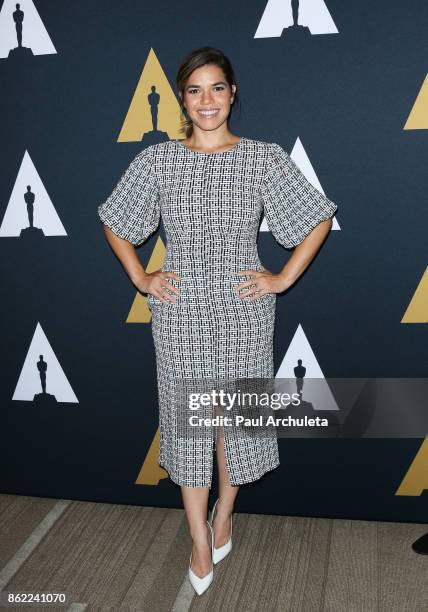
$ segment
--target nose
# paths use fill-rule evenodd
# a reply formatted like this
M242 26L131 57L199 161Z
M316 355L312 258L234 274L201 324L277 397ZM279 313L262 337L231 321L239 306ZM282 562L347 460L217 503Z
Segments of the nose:
M206 92L203 92L202 97L202 101L203 103L207 102L211 102L212 100L212 96L210 91Z

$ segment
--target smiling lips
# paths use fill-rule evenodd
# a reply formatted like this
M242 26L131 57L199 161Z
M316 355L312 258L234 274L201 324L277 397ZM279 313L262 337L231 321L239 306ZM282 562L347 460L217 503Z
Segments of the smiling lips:
M212 110L199 110L197 111L202 117L207 118L211 118L213 117L219 112L218 109L214 109Z

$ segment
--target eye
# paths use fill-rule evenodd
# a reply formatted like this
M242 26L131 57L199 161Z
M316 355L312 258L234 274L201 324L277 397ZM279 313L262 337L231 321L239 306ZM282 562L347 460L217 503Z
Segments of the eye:
M214 87L214 89L217 91L222 91L226 88L222 85L219 85ZM198 92L198 88L190 88L192 89L188 89L188 93L191 94Z

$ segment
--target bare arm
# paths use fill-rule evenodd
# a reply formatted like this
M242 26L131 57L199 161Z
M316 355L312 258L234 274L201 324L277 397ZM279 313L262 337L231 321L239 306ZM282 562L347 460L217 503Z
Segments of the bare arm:
M150 273L146 272L137 255L134 245L130 242L117 236L107 225L103 224L103 228L107 241L122 265L132 283L136 286L138 290L144 293L150 293L165 303L169 301L175 303L175 301L164 289L166 288L175 294L179 295L179 290L174 287L168 282L167 278L175 278L180 281L179 276L172 272L163 272L160 270Z
M143 286L147 274L138 257L134 246L128 241L117 236L107 225L103 224L104 233L107 241L124 268L132 283L136 285L141 291L146 292Z
M290 287L302 274L314 258L330 231L333 223L331 218L328 218L318 224L306 237L303 241L294 248L292 254L279 275L283 280L284 289Z
M258 299L267 293L281 293L290 287L301 275L315 256L331 229L333 223L331 217L320 222L304 239L301 243L294 247L293 252L291 256L280 273L275 274L267 270L261 271L246 270L237 273L240 274L251 274L253 278L238 285L238 291L245 290L240 295L241 298L251 301ZM254 287L250 286L257 282L258 293L254 294Z

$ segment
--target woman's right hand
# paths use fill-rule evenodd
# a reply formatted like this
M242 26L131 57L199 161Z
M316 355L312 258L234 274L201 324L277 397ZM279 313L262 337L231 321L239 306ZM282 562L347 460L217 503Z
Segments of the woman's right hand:
M176 273L168 271L164 272L162 270L158 270L151 273L145 273L141 280L140 279L134 283L141 292L151 294L164 303L173 302L171 303L176 303L174 297L169 295L168 291L171 291L173 294L180 295L180 291L168 282L168 278L172 278L177 280L181 280L179 276Z

